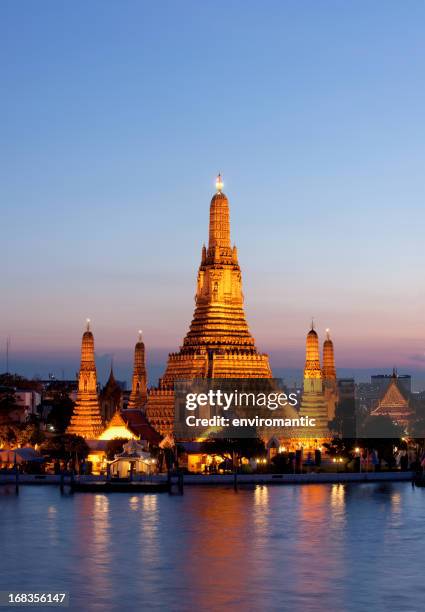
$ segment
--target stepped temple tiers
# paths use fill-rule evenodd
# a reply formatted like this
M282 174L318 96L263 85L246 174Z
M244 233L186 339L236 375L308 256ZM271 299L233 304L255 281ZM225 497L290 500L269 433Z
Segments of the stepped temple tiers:
M67 433L78 435L90 439L95 439L101 434L104 429L101 416L97 392L97 378L94 351L94 340L92 332L90 330L90 321L87 319L87 328L82 337L81 360L81 365L79 373L77 400L71 420L70 424L67 429Z
M319 347L319 340L313 324L307 335L306 344L306 359L304 373L303 391L300 409L300 416L308 416L316 420L316 426L310 430L306 432L307 446L313 447L317 447L321 442L330 437L330 433L328 427L328 408L323 387L323 374L320 366ZM312 445L313 439L317 439L317 444Z
M410 404L410 398L408 393L398 381L397 373L394 368L390 383L379 400L375 409L371 412L371 416L387 416L395 423L403 427L407 431L414 416L414 411Z
M141 409L145 406L147 399L147 379L145 361L145 346L142 340L142 333L139 329L139 339L135 346L134 357L134 365L132 381L132 388L129 400L128 407L130 409Z
M330 337L330 332L328 328L326 331L326 338L323 344L323 366L322 370L323 378L323 383L325 399L328 407L328 421L331 421L335 416L335 411L338 398L338 392L336 372L334 356L334 348L333 343Z
M146 414L152 426L163 435L172 434L174 417L174 381L201 378L271 378L272 375L267 355L259 353L248 327L244 313L241 272L236 247L231 245L230 234L229 201L222 191L223 183L219 174L216 184L216 192L210 203L209 238L208 247L202 247L201 262L198 273L194 315L188 332L178 352L170 354L164 375L159 381L158 388L150 390L146 410Z

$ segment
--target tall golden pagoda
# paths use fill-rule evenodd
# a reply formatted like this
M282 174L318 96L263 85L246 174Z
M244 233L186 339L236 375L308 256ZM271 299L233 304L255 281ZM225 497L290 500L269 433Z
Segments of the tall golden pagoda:
M216 183L216 192L210 204L209 238L208 249L203 245L197 281L195 312L188 332L178 353L170 353L164 376L160 379L158 388L149 392L146 414L152 426L164 435L172 433L174 414L174 395L173 390L175 381L199 378L270 378L272 375L267 355L258 352L247 324L244 311L241 274L236 247L231 245L230 234L229 201L223 192L223 182L219 174Z
M306 359L304 373L303 391L300 409L300 416L308 416L315 419L315 427L306 432L306 438L313 438L317 440L319 445L322 438L329 438L328 419L328 410L323 389L323 378L322 371L320 367L319 346L319 340L313 324L307 336L306 343Z
M326 338L323 344L323 366L322 370L323 376L323 382L325 398L328 408L328 419L329 421L333 419L335 415L335 410L338 399L338 394L336 372L334 354L334 348L333 343L330 337L330 330L326 329Z
M87 439L95 439L100 435L104 428L101 417L97 391L97 378L94 353L94 338L90 328L90 321L87 319L87 328L82 337L81 364L79 375L77 401L73 413L70 424L67 429L67 433L79 435Z
M147 399L147 379L145 361L145 346L142 340L142 333L139 329L139 339L135 346L134 359L134 367L132 381L132 388L127 409L142 409L146 403Z

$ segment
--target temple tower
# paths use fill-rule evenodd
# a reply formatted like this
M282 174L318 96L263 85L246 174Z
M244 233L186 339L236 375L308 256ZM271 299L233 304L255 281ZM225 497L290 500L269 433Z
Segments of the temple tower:
M303 393L301 402L300 411L300 416L308 416L315 419L316 426L310 430L306 430L306 438L315 439L320 446L320 441L324 438L329 438L328 419L328 410L323 388L323 378L322 371L320 367L319 346L319 339L312 322L312 326L307 335L306 344L306 359L304 371Z
M326 338L323 344L323 367L322 371L323 375L323 381L325 397L328 407L328 420L330 421L334 418L336 405L338 400L338 394L334 353L334 348L333 343L330 337L330 330L326 329Z
M147 379L145 361L145 346L142 340L142 333L140 329L139 334L139 339L135 346L134 357L134 365L132 381L132 388L127 409L141 409L145 406L147 399Z
M79 373L78 390L77 398L70 424L67 429L67 433L78 435L88 439L96 439L104 429L101 417L97 391L97 378L94 353L94 338L90 328L90 321L87 319L87 328L82 337L81 360L81 365Z
M216 191L210 204L208 247L203 246L201 254L201 262L198 272L194 315L188 332L178 353L170 353L164 376L160 379L158 389L150 389L146 413L151 424L164 435L172 433L174 413L174 397L173 390L175 381L199 378L270 378L272 375L267 355L259 353L247 324L243 304L242 281L236 246L231 246L229 203L223 191L223 183L220 174L216 182Z
M104 423L108 423L116 411L121 409L123 396L122 390L114 376L112 362L111 365L110 374L106 384L99 395L99 400L101 415Z

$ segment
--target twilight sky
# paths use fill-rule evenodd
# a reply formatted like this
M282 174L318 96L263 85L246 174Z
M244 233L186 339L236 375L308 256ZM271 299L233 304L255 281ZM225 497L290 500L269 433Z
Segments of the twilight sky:
M266 0L157 2L127 1L19 2L4 0L0 3L0 59L2 76L0 148L1 264L0 336L4 371L6 336L11 336L11 369L29 375L51 371L69 376L77 370L79 345L85 317L92 317L98 356L106 362L112 353L123 378L128 375L138 328L142 327L151 365L163 363L167 351L179 347L192 316L196 278L202 244L208 237L208 209L216 172L222 171L231 207L232 238L239 250L249 324L260 349L269 352L274 368L302 368L305 335L313 314L320 336L330 326L339 368L387 368L397 365L401 371L425 368L424 316L425 128L425 4L419 1L399 2Z

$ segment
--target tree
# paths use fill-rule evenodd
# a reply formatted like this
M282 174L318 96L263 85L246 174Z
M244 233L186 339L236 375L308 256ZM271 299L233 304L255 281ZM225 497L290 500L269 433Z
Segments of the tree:
M218 438L216 439L209 439L203 442L201 446L201 452L211 455L219 455L229 459L235 466L239 466L243 457L249 459L253 457L259 457L267 455L264 443L260 438Z
M52 426L56 432L61 433L65 432L70 422L74 407L74 403L71 399L66 391L60 390L55 395L53 399L48 403L52 406L46 420L47 424Z
M32 423L28 423L17 428L17 443L21 446L40 444L45 440L45 435L40 429L39 424Z
M348 463L353 457L353 452L354 440L350 438L351 439L344 439L336 437L329 443L324 443L323 447L324 446L327 450L330 457L340 457L345 458Z
M115 457L115 455L123 452L123 445L127 443L129 439L123 438L115 438L110 440L109 440L106 446L105 452L108 460L113 460Z
M0 446L4 446L10 448L16 446L17 440L18 430L16 426L9 424L0 425Z
M81 459L86 458L90 451L90 450L84 438L73 434L62 434L64 435L59 435L46 439L42 445L42 451L56 458L67 459L71 458L76 455Z

